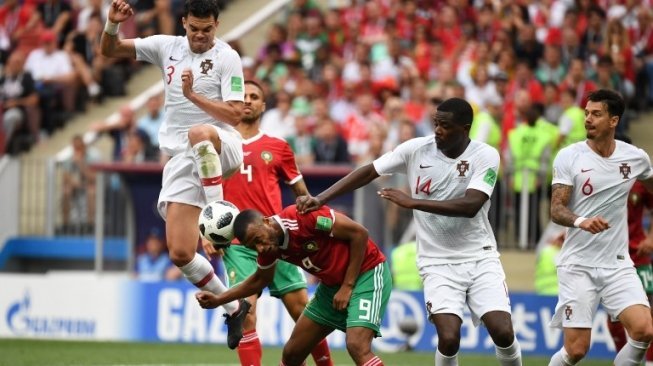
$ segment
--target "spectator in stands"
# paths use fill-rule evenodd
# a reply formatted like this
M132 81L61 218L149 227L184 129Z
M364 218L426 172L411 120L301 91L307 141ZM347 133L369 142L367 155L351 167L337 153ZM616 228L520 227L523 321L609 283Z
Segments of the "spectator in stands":
M554 147L554 152L571 144L585 139L586 134L585 123L585 111L576 104L577 97L575 89L563 89L560 93L560 105L563 110L561 117L558 121L559 135L558 140Z
M76 74L69 56L66 52L58 48L56 34L50 30L44 30L40 35L41 47L31 52L27 58L25 69L31 73L36 83L36 88L39 95L41 108L43 116L42 126L48 133L52 133L56 127L61 126L74 110L75 86Z
M541 59L535 73L537 79L543 84L551 82L558 84L563 80L567 72L562 60L560 47L556 44L547 44L544 49L544 57Z
M94 170L90 168L90 164L99 160L99 154L93 149L87 147L81 135L75 135L72 139L72 156L62 164L63 175L62 216L64 231L68 232L72 229L79 228L84 232L90 232L95 220L95 196L96 190L95 183L96 175Z
M297 163L300 168L303 167L312 165L314 163L315 159L314 151L316 140L310 130L310 127L308 123L308 117L301 115L295 116L295 127L296 133L293 135L288 137L287 140L293 151Z
M91 131L99 133L108 133L114 141L112 157L114 161L121 161L122 152L126 143L128 134L136 128L135 125L134 112L130 106L126 105L121 107L119 111L117 120L113 120L104 122L97 122L91 125Z
M99 15L101 23L102 25L106 20L106 14L108 13L109 3L102 0L88 0L86 5L78 12L76 23L77 24L76 29L79 33L84 33L88 25L89 19L93 16Z
M173 265L166 250L166 245L162 237L155 232L151 232L145 240L144 247L145 251L137 256L136 263L136 275L139 280L147 282L156 282L166 280L177 280L181 278L181 273L177 267Z
M16 153L35 142L38 138L39 134L39 124L38 95L35 88L34 81L30 73L24 70L25 56L19 51L15 51L10 55L4 70L4 75L0 77L0 103L3 116L2 121L2 126L9 153ZM24 142L17 138L13 138L15 133L17 132L27 123L27 130L29 131L26 135L27 141Z
M158 156L152 148L147 133L139 129L128 131L126 138L125 145L121 153L121 162L130 163L138 163L158 161Z
M0 64L6 60L10 52L19 47L21 51L27 54L35 47L32 43L38 44L38 34L35 32L40 25L38 13L34 9L34 5L28 1L22 4L17 0L5 0L3 5L0 6Z
M73 30L73 14L71 6L68 1L60 0L45 0L38 3L36 10L44 27L49 29L55 33L59 45L62 45L69 32Z
M171 0L139 0L134 3L134 9L137 15L135 19L137 28L138 35L143 36L147 36L155 34L161 34L172 35L174 32L175 24L172 17Z
M267 111L263 116L261 123L261 130L273 137L276 137L284 139L295 134L295 116L291 111L292 95L284 90L281 90L276 93L276 102L275 107Z
M102 30L102 26L101 19L99 14L93 14L89 18L84 32L72 31L67 38L64 48L70 57L78 79L81 84L85 86L89 97L94 98L98 97L101 91L100 82L101 84L104 69L110 65L107 58L100 55L99 42Z
M316 127L314 134L315 138L314 152L316 164L342 164L351 162L347 147L347 143L339 133L337 125L332 120L325 120Z
M159 146L158 133L161 125L164 119L163 99L163 95L159 94L151 96L145 104L146 113L139 118L136 123L136 127L140 130L146 132L152 146L156 148Z

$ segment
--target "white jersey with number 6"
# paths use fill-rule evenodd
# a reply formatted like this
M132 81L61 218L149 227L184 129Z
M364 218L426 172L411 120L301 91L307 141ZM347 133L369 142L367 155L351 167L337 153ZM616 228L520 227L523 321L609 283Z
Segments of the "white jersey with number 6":
M217 121L190 101L183 95L181 77L182 72L186 69L191 69L194 77L193 90L211 100L232 101L244 101L244 83L242 66L240 56L225 42L215 38L215 45L209 50L201 54L196 54L191 51L186 37L161 35L156 35L145 38L134 40L137 60L148 62L158 66L161 70L165 89L165 118L159 132L160 149L166 153L173 156L184 151L188 148L187 132L191 126L201 124L212 124L238 134L232 126L222 121Z
M614 268L634 266L628 252L627 210L627 196L636 179L645 179L653 176L653 168L646 152L632 145L616 140L616 147L611 156L606 158L600 156L591 149L585 140L563 148L557 155L554 161L554 175L552 183L573 187L568 207L574 214L588 218L600 216L609 222L610 228L598 234L593 234L578 228L570 228L558 259L558 265L566 265L573 264L591 267Z
M378 174L383 175L398 173L406 174L409 180L412 197L417 199L438 200L449 200L463 197L468 189L477 190L491 196L496 182L499 165L499 154L495 149L484 143L472 140L466 150L455 160L444 155L438 149L433 135L409 140L374 161L373 165ZM431 265L461 263L492 257L498 257L494 235L487 216L490 205L489 199L473 218L452 217L414 210L414 215L417 223L418 267L422 268Z

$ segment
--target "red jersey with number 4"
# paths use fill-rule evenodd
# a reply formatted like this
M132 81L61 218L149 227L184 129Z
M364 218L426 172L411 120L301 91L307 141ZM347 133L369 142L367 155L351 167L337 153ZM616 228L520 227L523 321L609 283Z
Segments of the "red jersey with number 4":
M644 209L653 210L653 194L649 193L641 182L636 181L629 193L627 206L628 212L629 253L631 258L636 266L644 265L651 263L651 257L647 255L639 256L636 253L640 242L646 238L646 234L642 225L643 215Z
M298 214L295 205L291 205L273 217L282 227L284 231L284 241L277 253L270 255L259 254L258 263L261 268L267 268L280 259L298 266L317 277L324 284L330 286L341 285L344 279L349 262L350 252L350 243L346 241L332 237L331 232L336 219L334 210L326 206L305 215ZM361 267L360 273L367 271L384 262L385 257L378 247L372 240L368 239L363 261Z
M298 170L292 150L285 140L269 136L260 132L256 136L243 141L243 164L239 170L223 182L224 194L224 199L236 205L241 211L247 209L256 209L266 216L273 215L282 210L282 198L279 180L291 185L303 178Z

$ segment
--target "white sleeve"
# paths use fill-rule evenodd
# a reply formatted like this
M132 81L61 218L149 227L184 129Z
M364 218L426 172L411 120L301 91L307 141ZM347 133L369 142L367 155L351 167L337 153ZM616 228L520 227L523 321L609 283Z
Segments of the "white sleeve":
M165 49L165 44L175 37L164 35L154 35L146 38L138 38L134 39L134 43L136 52L136 60L143 61L162 67L163 63L162 60L161 51Z
M571 170L571 165L573 161L573 157L569 155L571 155L571 151L570 147L566 147L559 151L557 155L554 160L553 167L553 174L552 185L557 184L562 184L568 186L573 186L573 176Z
M486 193L490 197L493 192L499 170L500 159L498 151L487 145L483 154L478 154L479 161L475 162L472 171L472 176L467 189L474 189Z
M379 175L391 175L397 173L407 174L408 163L411 153L414 149L412 147L412 139L399 145L393 150L385 154L373 161L373 165L376 171Z
M244 101L244 79L241 58L235 50L231 49L227 49L224 53L219 53L222 58L222 69L220 75L220 80L222 100L225 101Z
M646 166L643 172L638 178L640 180L645 180L650 178L653 177L653 166L651 166L651 161L649 155L642 149L638 149L639 151L642 155L644 159Z

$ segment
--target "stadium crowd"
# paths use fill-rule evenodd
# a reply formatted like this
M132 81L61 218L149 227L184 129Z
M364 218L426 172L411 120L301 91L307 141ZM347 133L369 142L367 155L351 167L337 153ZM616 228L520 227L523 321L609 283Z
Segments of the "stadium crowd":
M501 188L492 206L498 210L508 202L518 209L522 189L528 191L534 213L550 187L552 158L559 149L585 137L583 109L587 93L602 87L617 90L626 98L629 107L619 126L619 133L628 134L628 122L653 105L653 12L648 1L575 0L519 1L445 1L413 0L333 1L324 9L312 0L293 0L266 33L267 38L256 54L245 55L237 40L230 44L241 54L245 78L260 81L268 97L261 127L267 133L289 140L301 168L315 164L366 164L407 139L431 133L431 117L438 104L449 97L463 97L475 107L475 117L471 137L497 147L502 157ZM8 0L0 9L0 25L10 37L3 53L6 64L3 81L4 137L26 133L31 143L63 123L56 119L75 109L75 97L68 100L67 92L93 96L98 85L101 94L109 95L139 65L128 61L112 64L101 60L96 48L106 12L102 1L92 0L84 5L57 0L37 4ZM148 112L139 121L129 108L121 109L121 123L109 125L91 124L90 130L109 133L115 141L114 161L166 161L156 150L157 128L161 121L161 100L155 97L148 104ZM144 36L156 33L181 33L176 27L180 4L166 0L136 3L135 23L120 28L125 37ZM54 68L31 67L41 46L50 48L69 63L70 76L38 79L38 73ZM541 218L534 214L529 225L529 245L534 246L540 235ZM39 109L26 107L31 103L40 104L41 116L31 116ZM124 77L119 79L102 73L107 68ZM23 90L19 97L10 98L11 90ZM28 87L12 88L20 78ZM492 216L495 225L505 225L496 214ZM61 88L70 81L79 88ZM72 47L76 36L83 47ZM53 20L53 8L59 12L58 20ZM89 51L77 55L74 49Z

